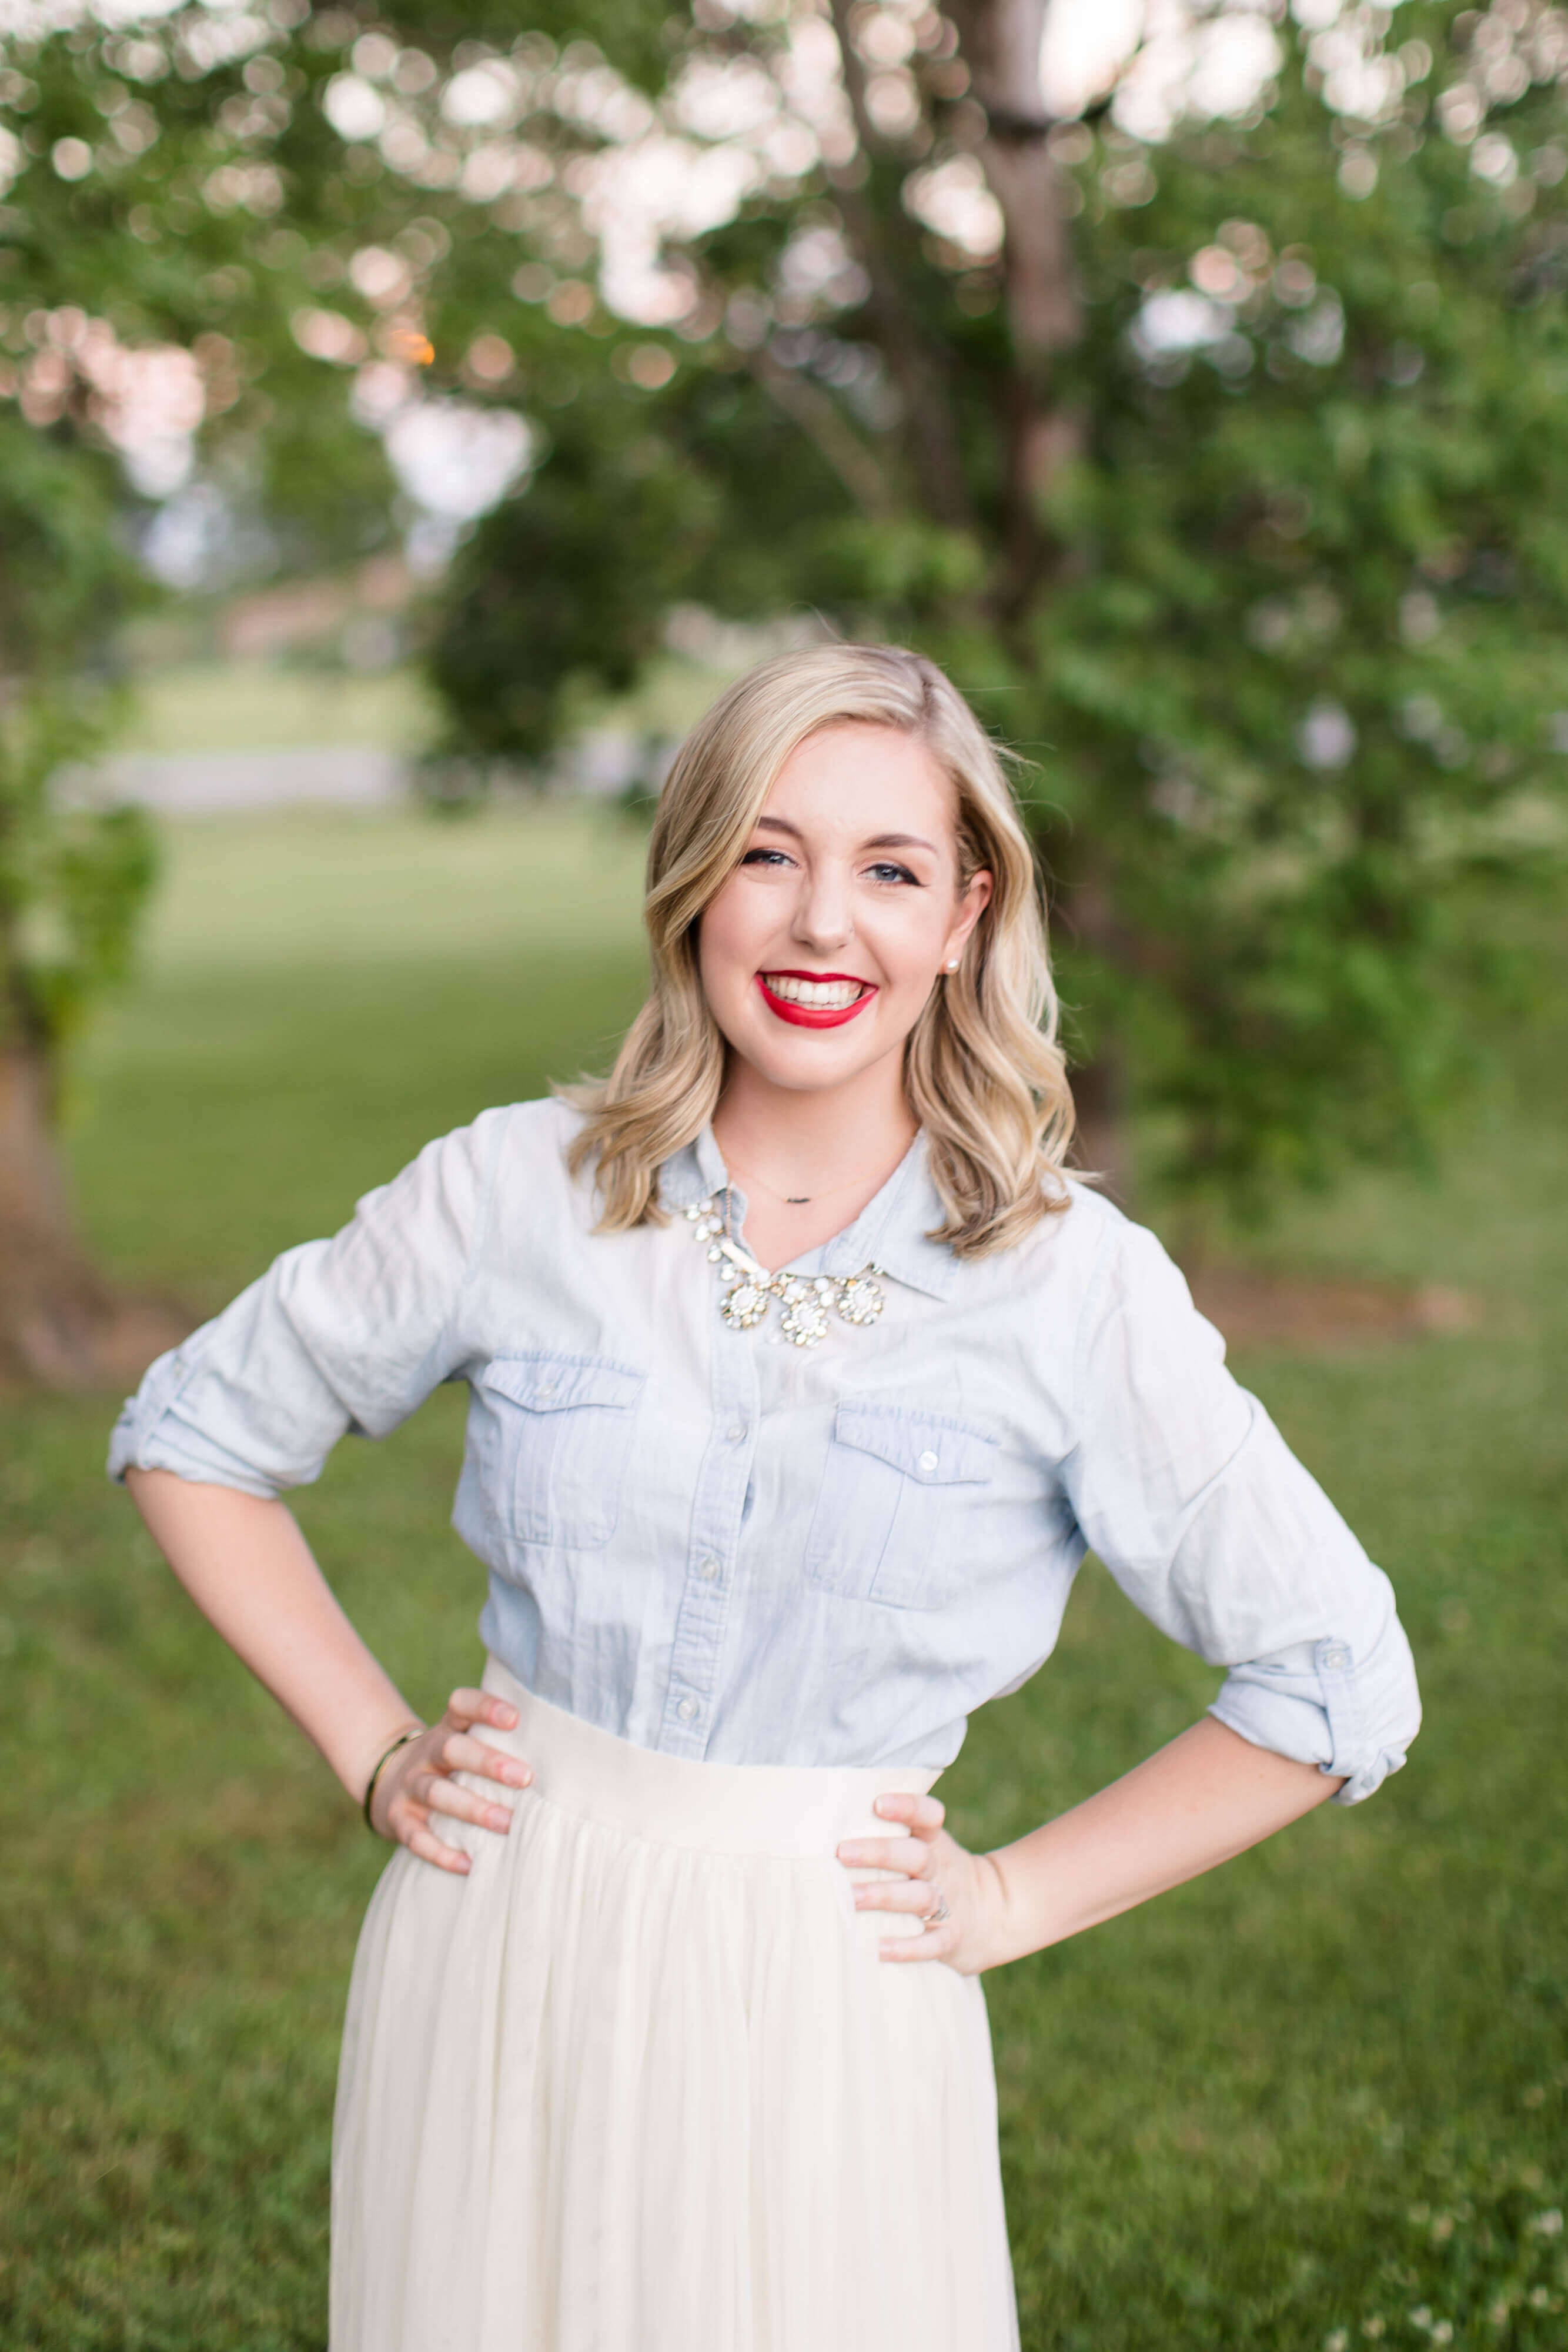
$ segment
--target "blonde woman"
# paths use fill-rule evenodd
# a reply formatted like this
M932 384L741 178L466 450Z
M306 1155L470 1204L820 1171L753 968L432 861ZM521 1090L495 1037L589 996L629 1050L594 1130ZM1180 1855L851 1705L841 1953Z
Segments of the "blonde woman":
M150 1374L117 1431L111 1460L191 1596L317 1746L394 1853L365 1922L350 1997L334 2146L333 2352L1005 2352L1017 2342L981 1973L1099 1923L1236 1854L1331 1796L1356 1801L1402 1762L1419 1709L1389 1586L1224 1361L1159 1244L1061 1169L1071 1125L1030 857L992 745L944 676L905 651L841 645L781 656L730 688L688 740L663 793L648 861L652 992L605 1084L486 1113L366 1199L336 1240L303 1244ZM931 1791L977 1706L1019 1685L1048 1657L1087 1545L1155 1623L1228 1673L1209 1715L1116 1784L998 1853L965 1851ZM446 1379L472 1391L455 1526L489 1570L484 1679L425 1725L341 1616L283 1501L349 1429L382 1435Z

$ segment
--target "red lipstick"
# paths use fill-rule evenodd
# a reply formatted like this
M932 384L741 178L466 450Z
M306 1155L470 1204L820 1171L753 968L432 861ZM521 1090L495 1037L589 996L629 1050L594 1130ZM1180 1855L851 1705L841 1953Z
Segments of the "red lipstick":
M757 985L769 1010L780 1019L796 1025L822 1029L841 1025L854 1017L874 998L875 987L853 975L834 972L778 971L776 978L815 982L844 982L859 986L863 993L847 1005L834 1008L810 1007L786 1000L775 993L761 972L757 975Z

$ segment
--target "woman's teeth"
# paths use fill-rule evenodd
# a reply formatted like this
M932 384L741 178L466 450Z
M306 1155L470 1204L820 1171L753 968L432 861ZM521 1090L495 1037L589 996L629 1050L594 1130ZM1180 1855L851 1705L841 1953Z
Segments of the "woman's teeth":
M863 992L864 983L850 980L811 981L779 974L764 973L763 977L769 991L781 1000L812 1009L828 1010L843 1009L857 1001Z

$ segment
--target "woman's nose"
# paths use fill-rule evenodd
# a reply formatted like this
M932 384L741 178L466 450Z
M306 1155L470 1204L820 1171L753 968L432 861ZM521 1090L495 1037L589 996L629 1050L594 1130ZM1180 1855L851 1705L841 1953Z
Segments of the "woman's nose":
M829 872L816 872L806 879L798 899L792 934L803 945L820 953L841 947L852 934L853 925L848 877Z

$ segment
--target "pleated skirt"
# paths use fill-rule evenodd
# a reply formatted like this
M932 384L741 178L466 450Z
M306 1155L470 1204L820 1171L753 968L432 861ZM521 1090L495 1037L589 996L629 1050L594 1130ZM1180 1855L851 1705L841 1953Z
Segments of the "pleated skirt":
M379 1883L363 1927L350 1988L334 2133L330 2352L1014 2352L1019 2341L998 2168L993 2063L981 1987L939 1963L884 1963L877 1943L905 1926L895 1915L856 1913L838 1841L889 1831L870 1808L879 1793L929 1788L928 1771L716 1766L643 1751L537 1700L492 1659L485 1684L519 1709L516 1731L482 1735L535 1767L506 1836L444 1822L441 1832L473 1857L466 1877L441 1872L400 1849Z

